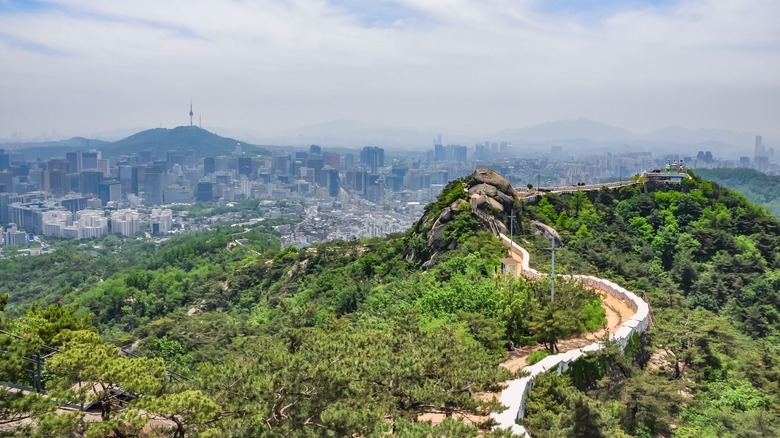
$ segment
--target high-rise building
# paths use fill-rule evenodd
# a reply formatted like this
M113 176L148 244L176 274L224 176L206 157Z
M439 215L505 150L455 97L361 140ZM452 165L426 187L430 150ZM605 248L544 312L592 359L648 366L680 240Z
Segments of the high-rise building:
M312 169L312 174L310 180L315 183L322 187L327 186L326 177L323 171L324 166L323 157L320 155L310 155L307 160L306 165L307 169Z
M766 150L764 145L763 144L761 135L757 135L755 139L755 147L754 156L757 157L762 156L766 156Z
M0 193L0 224L4 224L8 223L8 206L12 201L11 195L4 193Z
M200 202L209 202L213 200L213 184L209 181L202 181L197 184L196 200Z
M14 186L14 177L12 172L6 171L0 171L0 192L7 193L15 193Z
M147 205L158 205L164 203L163 193L164 185L164 171L158 165L154 165L146 170L143 181L144 187L144 203Z
M109 178L110 176L110 163L108 159L98 159L97 163L98 167L97 167L103 174L104 178Z
M344 158L344 169L345 171L349 171L354 170L356 159L354 155L352 154L346 154Z
M756 170L763 172L769 171L769 155L764 144L763 145L762 136L758 135L757 134L755 142L754 165Z
M215 172L216 170L216 163L214 158L212 157L205 157L203 160L203 167L204 169L203 176L207 176Z
M379 167L384 167L384 149L379 147L365 146L361 152L361 164L365 165L370 167L372 173L377 173Z
M10 163L10 157L9 155L5 153L4 149L0 149L0 171L9 169Z
M277 175L289 175L291 171L290 166L291 159L289 155L278 155L273 158L272 164L272 168L273 172Z
M341 169L341 158L339 154L331 152L323 152L322 156L323 160L325 166L329 166L334 169L338 170Z
M78 173L82 170L81 163L81 156L80 152L66 152L67 168L67 173Z
M96 151L90 151L86 152L79 152L80 156L81 170L89 170L98 169L98 160L100 157L100 153Z
M434 144L434 161L445 161L446 159L446 154L444 146L440 144L436 144L435 146Z
M123 166L119 168L119 181L120 179L122 193L129 194L138 195L139 191L139 168L136 166Z
M245 175L249 178L253 177L252 176L252 157L238 157L238 175Z
M250 198L252 194L252 181L244 175L241 175L239 182L240 193L246 198Z
M79 175L79 192L83 194L98 194L99 189L99 185L102 180L103 176L103 172L96 170L83 170Z
M121 183L116 180L110 180L108 181L103 181L99 183L98 191L98 195L101 200L102 204L105 205L109 202L116 202L121 201Z
M340 189L339 184L339 173L337 169L332 169L327 169L328 192L330 197L338 197Z
M48 181L48 189L50 193L56 196L60 196L63 195L69 191L69 187L67 175L66 173L60 170L54 170L50 171L45 171L43 178Z

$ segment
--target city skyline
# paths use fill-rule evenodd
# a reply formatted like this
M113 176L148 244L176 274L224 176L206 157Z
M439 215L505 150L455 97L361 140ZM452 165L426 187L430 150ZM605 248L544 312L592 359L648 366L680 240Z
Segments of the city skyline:
M725 129L764 135L767 140L780 137L776 102L780 100L780 37L775 24L780 15L780 3L755 0L733 2L721 0L593 1L384 1L367 3L352 0L230 3L184 2L118 4L113 2L0 0L0 95L0 138L20 137L90 135L117 129L183 126L190 122L186 106L192 98L196 120L208 127L245 128L269 134L337 119L354 119L423 131L475 136L552 121L585 118L643 133L670 126Z

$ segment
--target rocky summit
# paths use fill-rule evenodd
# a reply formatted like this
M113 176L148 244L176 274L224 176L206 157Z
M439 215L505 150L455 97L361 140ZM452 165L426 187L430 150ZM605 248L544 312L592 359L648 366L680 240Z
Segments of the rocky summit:
M434 202L427 207L425 214L412 228L413 240L417 242L406 254L423 262L425 266L430 266L439 253L456 248L463 238L482 229L491 229L495 227L497 231L508 232L508 224L513 213L518 214L519 201L511 184L495 171L488 169L478 169L472 175L450 182Z

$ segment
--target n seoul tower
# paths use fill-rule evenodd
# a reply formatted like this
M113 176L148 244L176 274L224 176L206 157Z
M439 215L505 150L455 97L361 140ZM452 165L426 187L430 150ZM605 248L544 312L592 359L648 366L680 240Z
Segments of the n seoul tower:
M189 115L190 119L190 126L193 126L192 118L194 114L193 111L192 106L192 102L191 100L190 107Z

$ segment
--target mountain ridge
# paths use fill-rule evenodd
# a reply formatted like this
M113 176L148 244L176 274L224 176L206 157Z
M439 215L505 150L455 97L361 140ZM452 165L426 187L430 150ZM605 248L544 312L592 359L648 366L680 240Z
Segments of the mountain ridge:
M340 119L272 132L263 132L246 128L219 128L224 137L194 126L182 126L174 128L156 128L140 131L119 140L111 142L88 139L90 143L100 143L105 151L136 152L161 144L161 149L188 147L190 142L199 150L204 149L212 153L215 146L220 153L227 153L238 143L249 146L258 144L299 145L317 144L327 147L358 147L373 145L393 149L418 150L431 147L435 139L442 135L442 143L471 145L488 141L506 141L518 145L546 148L551 145L558 145L582 152L597 152L604 149L629 147L633 150L654 150L664 152L693 153L704 148L726 154L744 154L753 149L755 134L719 129L693 129L678 127L666 127L644 133L637 133L621 127L583 118L569 120L559 120L518 128L509 128L482 135L458 135L408 128L402 128L354 119ZM11 149L28 149L34 147L62 147L79 137L55 142L10 142L0 145ZM199 134L191 138L186 136L173 140L164 138L173 133ZM764 142L771 145L774 140L766 137Z

